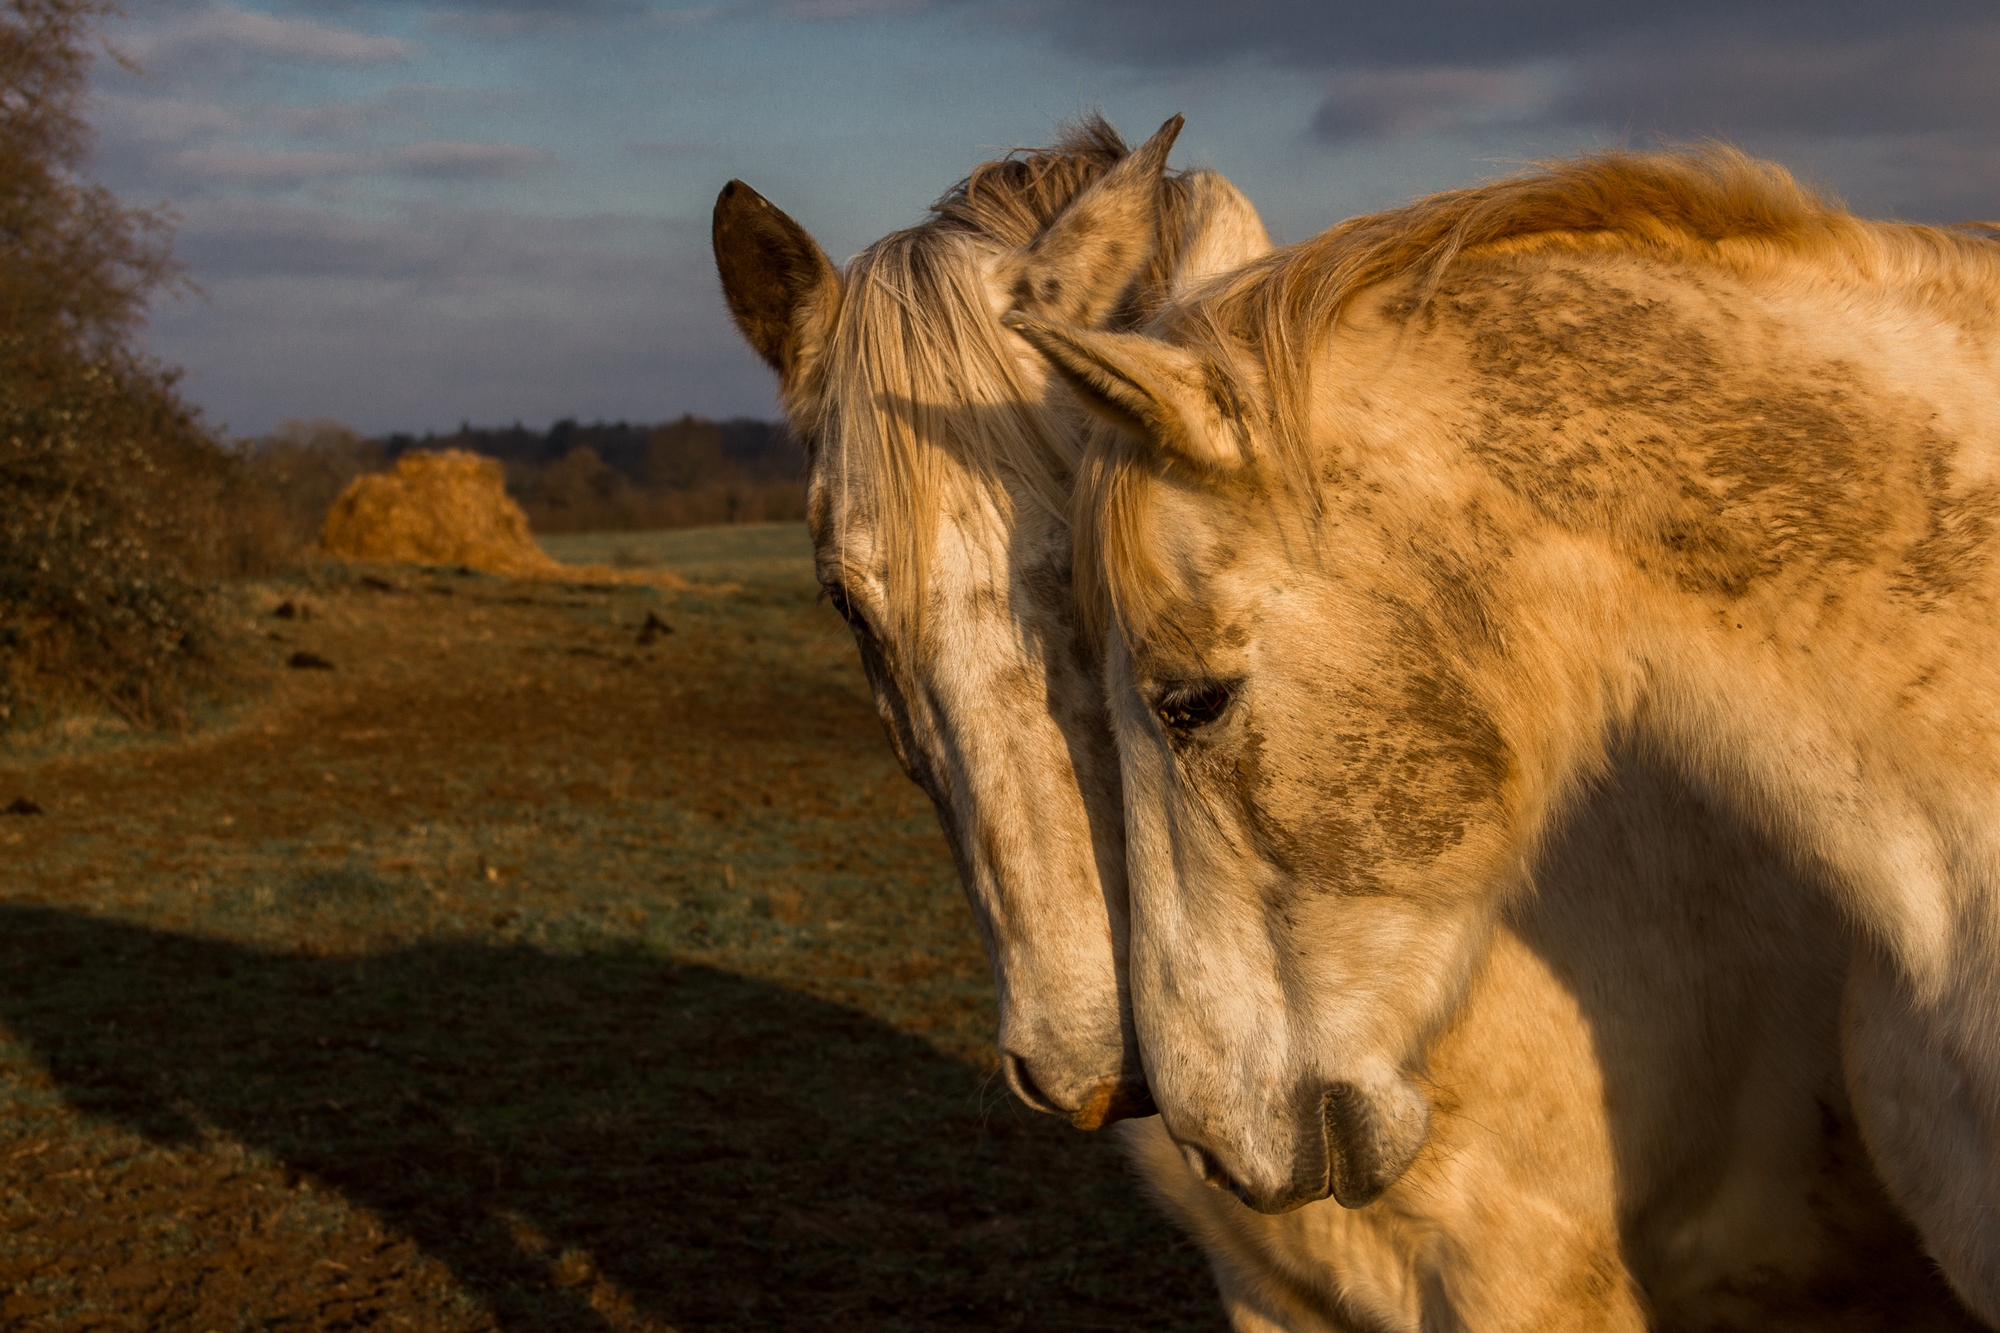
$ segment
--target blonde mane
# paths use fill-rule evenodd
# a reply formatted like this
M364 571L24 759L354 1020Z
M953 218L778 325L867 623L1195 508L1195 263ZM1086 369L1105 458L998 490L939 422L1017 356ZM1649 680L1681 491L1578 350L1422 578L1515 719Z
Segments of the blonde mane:
M1128 150L1107 121L1093 115L1065 129L1052 148L1021 151L978 167L936 202L927 221L879 240L850 261L826 363L825 389L805 429L821 439L837 429L841 443L840 474L823 480L835 514L835 543L843 547L854 482L862 476L874 502L873 534L893 615L904 632L921 633L930 536L954 471L1018 482L1032 500L1066 521L1070 486L1080 446L1071 424L1050 419L1039 388L1023 376L1008 334L989 305L983 266L989 257L1027 245L1070 201L1124 158ZM1169 173L1162 181L1153 262L1115 322L1130 327L1150 316L1179 262L1190 192L1184 176ZM991 487L997 503L1010 504L1007 487Z
M1283 491L1311 517L1319 499L1307 422L1313 355L1349 305L1365 290L1386 283L1407 283L1409 299L1396 312L1409 319L1423 314L1454 267L1474 257L1551 251L1619 250L1677 263L1749 271L1782 263L1810 262L1851 282L1879 282L1893 273L1914 295L1967 322L1989 320L1997 251L1990 238L1921 225L1862 221L1837 202L1801 186L1784 168L1720 144L1663 152L1610 151L1539 165L1522 175L1429 196L1398 209L1353 218L1215 280L1163 313L1169 332L1229 363L1245 352L1264 378L1270 432ZM1153 453L1102 430L1075 495L1078 593L1089 624L1102 627L1113 608L1135 630L1152 623L1166 574L1148 555L1147 478L1160 466ZM1977 272L1963 261L1975 256L1986 261Z

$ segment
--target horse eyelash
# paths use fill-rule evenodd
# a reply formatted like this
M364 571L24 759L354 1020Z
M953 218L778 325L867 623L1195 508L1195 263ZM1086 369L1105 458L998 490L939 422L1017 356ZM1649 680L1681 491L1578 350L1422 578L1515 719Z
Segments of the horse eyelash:
M865 634L872 634L872 628L867 619L854 609L851 598L844 589L833 585L822 584L817 600L832 607L850 627Z
M1154 710L1168 730L1178 735L1190 734L1215 722L1228 710L1235 698L1235 682L1209 680L1176 686L1163 693L1154 703ZM1174 714L1182 715L1176 722Z

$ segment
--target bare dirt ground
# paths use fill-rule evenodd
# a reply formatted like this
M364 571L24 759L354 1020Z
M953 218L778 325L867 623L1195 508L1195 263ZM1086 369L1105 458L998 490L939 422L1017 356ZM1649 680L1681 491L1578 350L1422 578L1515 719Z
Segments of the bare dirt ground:
M893 765L844 629L815 599L800 529L778 527L551 544L564 559L666 567L724 590L505 580L438 569L338 567L233 593L260 660L250 699L182 737L150 740L78 731L0 757L0 807L20 797L41 812L0 815L0 1327L11 1329L1218 1329L1221 1317L1200 1259L1141 1199L1108 1137L1083 1135L1018 1108L991 1075L991 984L929 805ZM285 667L301 652L331 667Z

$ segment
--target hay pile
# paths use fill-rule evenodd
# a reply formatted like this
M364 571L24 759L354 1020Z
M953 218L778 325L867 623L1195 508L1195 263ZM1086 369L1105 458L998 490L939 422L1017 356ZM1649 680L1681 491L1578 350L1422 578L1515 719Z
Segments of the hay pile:
M348 484L331 506L323 527L320 545L329 554L347 559L464 566L500 575L547 575L558 566L534 541L522 509L505 493L503 468L498 461L461 450L404 453L392 472L361 475Z

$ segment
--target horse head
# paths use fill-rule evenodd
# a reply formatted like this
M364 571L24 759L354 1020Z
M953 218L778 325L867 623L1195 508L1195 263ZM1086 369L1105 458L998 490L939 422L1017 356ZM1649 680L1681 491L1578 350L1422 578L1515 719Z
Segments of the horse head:
M1142 1054L1162 1116L1198 1171L1270 1213L1331 1195L1349 1207L1369 1203L1398 1178L1425 1142L1429 1113L1420 1070L1423 1045L1452 1012L1485 946L1501 880L1517 872L1516 753L1486 705L1473 663L1478 618L1470 590L1437 574L1450 551L1396 539L1403 527L1370 522L1366 487L1343 499L1337 460L1291 467L1264 371L1239 337L1201 301L1163 314L1153 336L1011 321L1106 424L1079 492L1079 582L1100 587L1113 625L1108 678L1126 788L1132 987Z
M884 726L906 770L933 798L995 972L1003 1069L1022 1100L1090 1129L1150 1109L1125 985L1126 909L1120 785L1092 637L1079 632L1071 594L1067 504L1082 417L1033 352L999 323L1010 308L1090 324L1115 323L1162 296L1162 278L1215 272L1267 246L1253 210L1220 177L1164 173L1179 117L1129 155L1101 121L1082 129L1068 148L984 167L940 202L930 223L883 239L839 273L801 227L740 183L724 189L714 219L718 268L738 327L779 375L786 409L810 456L809 510L822 586L854 632Z

